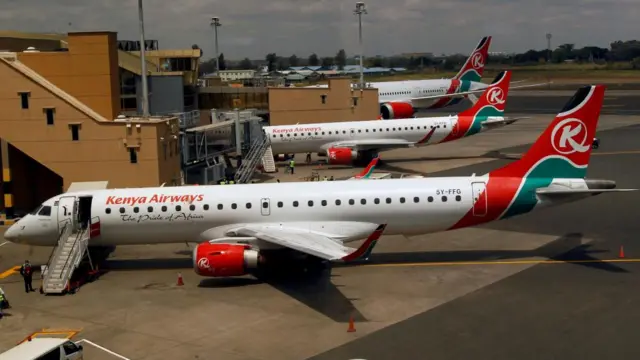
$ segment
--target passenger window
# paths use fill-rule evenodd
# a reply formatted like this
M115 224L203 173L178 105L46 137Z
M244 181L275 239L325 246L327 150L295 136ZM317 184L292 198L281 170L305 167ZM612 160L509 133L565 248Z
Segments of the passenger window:
M121 214L124 214L125 212L125 208L123 207L122 206L119 210Z
M433 197L431 196L428 197L428 202L433 202Z
M321 203L322 206L326 206L327 205L327 201L326 200L322 200Z
M217 207L218 210L223 210L223 204L218 204Z
M461 196L459 195L457 195L455 199L457 200L455 201L461 201Z
M161 210L162 212L166 212L167 210L167 206L162 206Z
M277 205L280 209L281 208L283 207L283 202L278 202Z
M441 198L442 202L446 202L447 201L447 197L446 196L442 196Z
M236 208L237 210L237 204L236 203L232 203L231 206L231 208L235 210Z
M366 205L366 199L361 199L361 203L362 205Z
M110 208L106 208L105 211L106 214L110 214L111 213L111 209Z
M181 206L179 205L178 204L175 208L176 211L181 211Z
M139 208L138 207L134 207L133 209L134 213L138 213L139 212Z
M294 207L298 207L299 203L298 201L293 201L293 205Z
M392 200L391 198L386 198L386 202L387 204L391 204Z
M195 208L195 204L194 206L193 204L189 206L189 210L192 211L194 211L196 207Z
M341 200L337 199L336 198L335 203L338 207L339 206L341 205Z
M354 205L355 203L354 199L350 199L349 202L350 205Z
M209 210L209 206L210 205L207 204L203 205L203 209L206 211L207 210Z
M400 198L400 203L405 203L405 198L403 197Z
M419 201L419 197L414 197L413 201L415 202L413 203L418 203Z
M314 205L313 201L309 200L308 202L308 206L311 207L313 207L313 203Z
M41 210L38 213L39 216L51 216L51 207L49 206L43 206Z
M147 209L147 210L149 213L153 212L153 207L149 206Z
M379 204L380 203L380 199L379 198L375 198L374 201L375 204Z
M251 209L252 205L251 203L246 203L246 207L247 209Z

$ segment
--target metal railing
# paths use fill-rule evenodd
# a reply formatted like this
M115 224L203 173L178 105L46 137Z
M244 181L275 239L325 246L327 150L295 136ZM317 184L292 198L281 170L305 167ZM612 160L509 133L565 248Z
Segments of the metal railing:
M251 178L256 168L260 163L265 152L270 145L270 139L266 136L262 136L255 139L248 151L246 156L243 157L243 161L240 167L236 171L234 180L238 183L247 183Z

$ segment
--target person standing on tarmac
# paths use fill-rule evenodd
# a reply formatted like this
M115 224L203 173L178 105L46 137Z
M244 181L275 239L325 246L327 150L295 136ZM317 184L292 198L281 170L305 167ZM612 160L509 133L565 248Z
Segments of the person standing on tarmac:
M295 163L293 158L292 158L289 163L289 167L292 175L293 174L294 174Z
M32 286L32 282L33 268L29 261L30 260L26 260L24 264L21 266L20 270L20 274L22 275L24 282L25 288L25 292L29 293L30 292L35 291Z

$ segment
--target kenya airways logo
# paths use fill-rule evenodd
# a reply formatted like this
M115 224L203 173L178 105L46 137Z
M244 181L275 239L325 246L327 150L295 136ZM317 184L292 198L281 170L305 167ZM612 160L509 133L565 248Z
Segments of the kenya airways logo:
M208 258L201 258L200 260L199 258L197 265L200 269L204 269L207 270L211 269L210 266Z
M577 152L583 153L589 150L590 146L588 145L587 128L585 124L580 120L575 118L569 118L559 122L554 128L551 134L551 142L554 149L560 154L567 155Z
M473 54L471 61L471 63L474 69L478 69L484 66L483 55L479 52L477 52Z
M487 94L487 101L492 105L493 105L505 104L504 93L502 89L498 87L493 87L495 88L490 89Z

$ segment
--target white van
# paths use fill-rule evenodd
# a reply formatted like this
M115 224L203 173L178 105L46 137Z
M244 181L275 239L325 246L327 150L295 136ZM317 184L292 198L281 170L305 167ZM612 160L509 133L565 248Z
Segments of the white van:
M83 347L65 338L39 337L35 337L16 346L0 355L0 360L83 360Z

